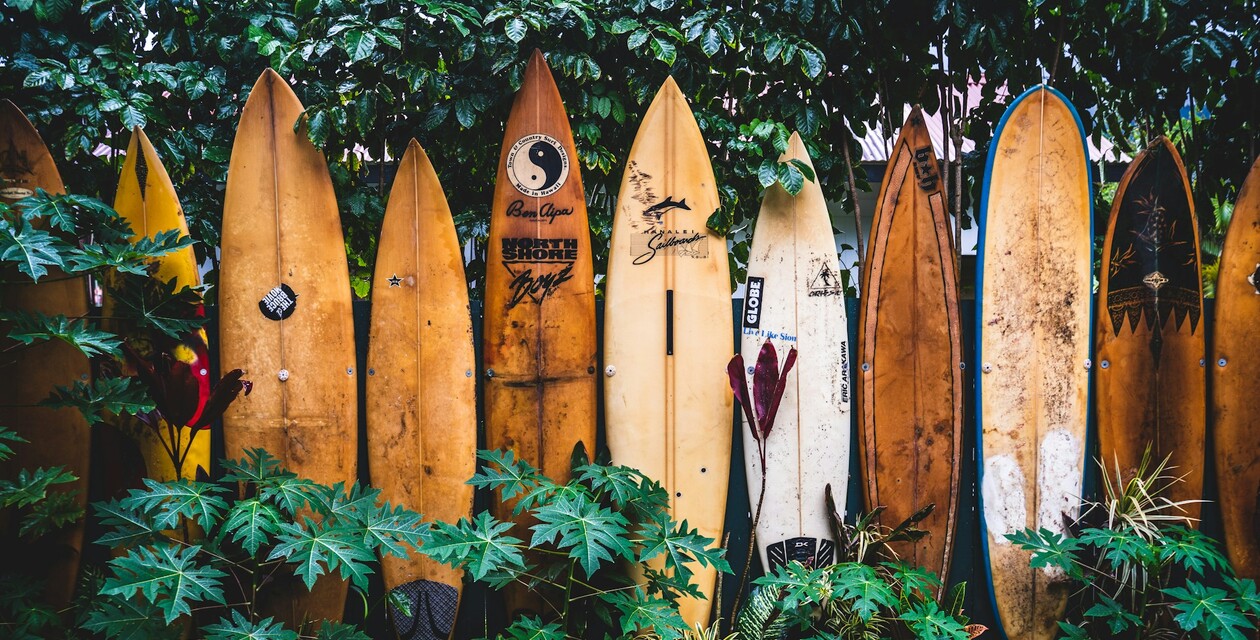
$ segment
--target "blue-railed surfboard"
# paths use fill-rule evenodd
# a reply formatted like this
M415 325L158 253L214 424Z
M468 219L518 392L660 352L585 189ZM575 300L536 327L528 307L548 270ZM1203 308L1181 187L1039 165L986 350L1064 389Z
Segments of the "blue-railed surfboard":
M1016 98L1001 120L990 147L981 208L977 282L977 361L976 383L982 540L1000 631L1012 640L1050 640L1058 636L1057 623L1065 609L1069 586L1050 570L1029 568L1030 553L1017 548L1005 536L1029 527L1064 532L1064 516L1073 517L1079 512L1086 448L1092 328L1092 228L1089 171L1083 129L1076 111L1061 93L1040 85Z

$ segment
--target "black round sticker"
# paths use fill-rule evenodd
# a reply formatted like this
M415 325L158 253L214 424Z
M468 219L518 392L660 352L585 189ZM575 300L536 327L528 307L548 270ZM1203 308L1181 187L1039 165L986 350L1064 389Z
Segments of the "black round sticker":
M271 290L259 301L259 308L263 315L269 319L277 321L290 317L296 308L296 302L297 294L287 285L282 283Z

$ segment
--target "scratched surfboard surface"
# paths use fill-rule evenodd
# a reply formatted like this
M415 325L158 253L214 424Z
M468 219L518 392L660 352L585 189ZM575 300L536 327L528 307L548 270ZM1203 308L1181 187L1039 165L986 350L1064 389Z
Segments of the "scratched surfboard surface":
M827 207L819 182L809 180L795 197L776 184L766 190L756 225L748 265L748 290L742 315L741 350L745 364L752 369L765 340L771 340L782 362L792 347L798 350L796 363L789 376L772 431L764 443L766 459L766 496L758 525L757 542L763 566L769 569L795 560L813 566L825 566L836 562L835 545L825 498L825 486L833 485L838 509L843 514L848 475L846 466L836 462L849 459L851 391L848 334L834 328L847 326L843 284ZM755 510L761 487L762 470L755 440L746 422L742 430L751 509ZM794 132L780 161L796 159L812 167L804 142Z
M133 132L121 171L114 203L115 210L131 225L134 241L172 230L178 231L181 236L189 235L187 222L170 178L153 145L142 129L137 127ZM210 468L210 435L208 431L195 432L185 427L179 429L173 441L165 424L153 429L135 419L122 420L121 427L137 446L145 468L130 471L135 474L164 481L176 479L176 471L167 451L168 447L188 452L179 476L190 479L207 478ZM188 365L197 384L201 405L208 399L210 389L208 336L202 328L176 340L152 330L136 332L124 327L110 328L126 334L130 345L144 358L156 359L165 354ZM176 287L196 287L202 284L194 249L190 246L157 258L154 276L162 282L173 282ZM108 291L103 302L103 316L110 319L117 304ZM123 465L124 456L104 460L98 455L97 460L111 466ZM126 477L128 470L121 469L105 474L111 477Z
M733 400L724 370L733 354L731 304L726 239L706 228L706 220L720 205L707 147L683 94L669 77L647 110L629 154L614 216L606 294L604 374L605 422L613 463L635 467L662 483L672 498L672 517L719 541L723 530L730 469ZM708 624L717 572L697 566L695 580L706 599L684 599L679 606L688 624Z
M562 100L541 51L533 52L507 122L491 214L485 297L484 343L486 441L490 449L508 448L561 484L570 478L570 459L575 445L581 443L594 455L597 385L593 272L587 215L577 156ZM503 591L509 613L526 608L549 617L557 613L540 597L515 584ZM511 504L494 504L495 517L511 521ZM551 603L558 602L559 594L544 594ZM517 537L528 532L518 526Z
M894 547L900 558L931 570L947 584L953 544L962 457L963 404L962 351L954 250L938 164L921 110L913 108L895 143L877 205L865 265L860 312L859 412L863 438L862 464L868 510L883 505L882 525L895 526L929 505L936 505L931 515L916 525L930 534L916 543L897 543Z
M1121 180L1113 202L1102 258L1096 338L1096 407L1101 459L1111 475L1117 468L1126 480L1134 475L1147 446L1152 446L1153 463L1171 455L1169 473L1184 479L1172 485L1166 497L1178 501L1202 499L1205 455L1206 402L1205 338L1197 222L1186 174L1177 150L1165 137L1159 137L1136 157ZM1198 519L1201 505L1193 502L1184 505L1184 515Z
M419 144L412 139L400 162L387 203L374 272L366 392L368 461L373 486L381 490L383 499L421 513L429 520L452 522L472 516L473 488L465 482L475 473L476 431L476 382L471 320L462 255L452 216L435 170ZM384 586L408 602L410 612L390 607L395 630L401 640L445 640L453 630L461 592L463 572L413 552L409 558L381 557Z
M14 343L6 338L9 328L0 322L0 381L0 422L29 442L12 444L16 456L0 466L4 478L14 477L20 468L36 469L62 465L79 479L68 488L78 492L74 501L82 508L87 504L91 430L76 408L52 409L34 405L49 396L55 386L87 381L90 369L87 358L70 345L56 339L36 346L10 349ZM18 107L8 100L0 100L0 200L10 205L40 189L57 194L65 191L59 172L40 136ZM60 608L69 602L74 591L83 541L82 521L44 538L34 547L18 538L16 520L0 524L0 564L46 581L44 600ZM79 318L89 311L85 278L67 278L55 268L33 285L26 275L5 270L0 275L0 308Z
M981 211L977 283L977 355L981 370L976 377L982 539L1000 631L1013 640L1048 640L1059 637L1057 623L1065 610L1069 587L1063 577L1045 569L1029 568L1030 554L1015 547L1004 535L1032 527L1064 532L1064 518L1078 515L1085 457L1091 346L1092 223L1088 165L1083 130L1073 108L1057 90L1038 86L1017 97L1002 118L990 148Z
M223 416L225 455L241 459L247 449L263 447L293 473L327 484L355 482L357 462L357 390L349 279L338 209L325 159L309 141L305 129L292 127L304 110L294 91L270 68L256 82L243 109L232 150L225 195L220 286L220 335L222 371L243 368L253 383L253 393L234 402ZM273 586L262 608L287 623L342 618L348 584L336 577L323 576L309 593L297 578Z
M1260 412L1256 410L1256 381L1260 379L1260 264L1260 162L1259 158L1252 166L1239 194L1221 255L1216 288L1216 313L1213 337L1214 352L1210 366L1213 378L1212 391L1216 467L1226 548L1231 563L1240 577L1260 580L1260 536L1256 536L1260 507Z

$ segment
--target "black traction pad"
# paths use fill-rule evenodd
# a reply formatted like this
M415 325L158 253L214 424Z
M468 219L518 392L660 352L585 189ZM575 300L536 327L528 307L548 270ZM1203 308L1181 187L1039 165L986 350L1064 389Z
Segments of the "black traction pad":
M412 616L408 616L402 611L391 605L390 612L396 633L401 640L448 640L455 624L459 597L458 591L450 585L427 580L416 580L394 588L392 592L409 604Z

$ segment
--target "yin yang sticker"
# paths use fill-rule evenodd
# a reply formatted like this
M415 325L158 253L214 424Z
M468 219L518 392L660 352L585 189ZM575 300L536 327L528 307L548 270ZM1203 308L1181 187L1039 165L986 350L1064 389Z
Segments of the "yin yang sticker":
M544 134L531 134L521 138L511 148L506 159L506 168L508 176L515 188L524 195L532 197L544 197L552 194L559 190L567 180L570 168L569 158L563 146L558 140Z
M266 318L275 321L286 319L292 315L295 310L297 294L287 285L282 283L269 291L259 302L259 309Z

